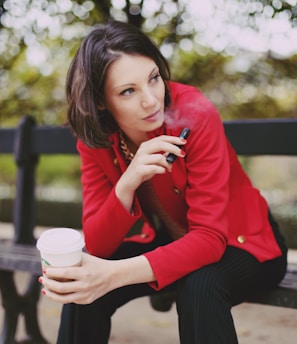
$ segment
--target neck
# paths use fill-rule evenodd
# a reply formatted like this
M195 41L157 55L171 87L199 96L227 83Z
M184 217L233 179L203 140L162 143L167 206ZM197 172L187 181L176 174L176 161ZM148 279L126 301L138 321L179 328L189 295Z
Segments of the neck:
M133 136L129 134L127 136L126 132L122 131L123 135L123 137L127 146L131 152L131 153L135 154L137 150L141 143L148 140L149 138L148 134L144 132L134 135Z

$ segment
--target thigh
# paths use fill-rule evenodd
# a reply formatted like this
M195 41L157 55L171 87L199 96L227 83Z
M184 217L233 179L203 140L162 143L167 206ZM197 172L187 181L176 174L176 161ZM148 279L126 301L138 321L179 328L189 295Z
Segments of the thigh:
M222 288L230 298L230 305L232 306L245 301L251 296L260 292L274 287L281 281L286 271L286 255L261 263L253 256L249 253L239 248L228 246L221 260L217 263L206 266L194 272L202 285L205 281L209 281L214 285L220 285Z

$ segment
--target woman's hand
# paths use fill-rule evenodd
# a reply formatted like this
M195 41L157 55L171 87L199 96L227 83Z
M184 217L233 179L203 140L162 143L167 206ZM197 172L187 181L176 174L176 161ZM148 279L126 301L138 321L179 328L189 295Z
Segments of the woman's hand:
M44 287L42 291L45 295L54 300L64 303L74 302L80 304L86 304L90 303L99 297L111 290L109 273L110 275L109 261L105 260L83 253L82 260L82 265L78 267L56 268L46 268L43 276L40 280Z
M183 146L186 142L186 140L174 136L162 135L144 142L140 145L134 157L128 167L119 180L116 186L116 192L117 196L128 211L131 209L134 197L135 190L145 181L150 179L157 174L163 174L172 169L172 164L166 161L166 158L169 153L172 153L179 157L184 157L185 153L178 146Z
M135 191L141 183L152 178L156 174L161 174L166 173L166 170L171 171L173 165L166 161L166 157L170 152L180 157L184 157L185 155L181 148L178 147L178 145L183 146L187 141L178 137L165 135L161 135L144 142L140 145L133 159L127 169L126 174L130 176L130 174L133 175L133 183Z
M142 256L119 260L106 260L83 253L82 260L82 265L78 267L52 268L47 268L43 276L38 279L43 285L42 293L51 299L65 304L73 302L79 304L88 304L92 302L112 290L129 284L149 282L155 279L153 272L146 258Z

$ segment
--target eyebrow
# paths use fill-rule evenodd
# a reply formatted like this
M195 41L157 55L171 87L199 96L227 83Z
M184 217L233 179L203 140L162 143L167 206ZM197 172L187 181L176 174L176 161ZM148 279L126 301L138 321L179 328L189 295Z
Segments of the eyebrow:
M135 85L135 83L128 83L126 84L118 85L112 88L115 89L113 90L120 88L130 87ZM159 72L159 70L158 66L155 66L151 71L149 74L149 79L155 72Z

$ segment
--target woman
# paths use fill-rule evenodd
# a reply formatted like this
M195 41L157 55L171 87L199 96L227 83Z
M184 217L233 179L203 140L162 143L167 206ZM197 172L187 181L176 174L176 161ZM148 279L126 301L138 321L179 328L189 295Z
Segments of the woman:
M41 280L44 286L43 293L52 299L64 303L58 343L107 343L110 334L111 318L116 309L133 298L175 290L181 344L208 343L230 344L237 343L236 333L230 311L231 307L244 301L253 294L273 287L279 283L286 270L286 247L264 199L254 187L240 165L232 148L226 139L219 115L214 106L195 88L171 81L167 62L152 42L136 28L121 22L111 21L105 26L98 26L86 37L73 60L67 77L68 121L78 140L77 145L82 161L83 209L83 228L88 254L83 254L82 267L60 268L47 268ZM140 233L128 236L130 229L141 220L143 224ZM190 136L186 139L177 137L184 126L190 128ZM172 164L165 159L170 152L178 157ZM68 278L69 282L57 282L60 277Z

